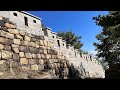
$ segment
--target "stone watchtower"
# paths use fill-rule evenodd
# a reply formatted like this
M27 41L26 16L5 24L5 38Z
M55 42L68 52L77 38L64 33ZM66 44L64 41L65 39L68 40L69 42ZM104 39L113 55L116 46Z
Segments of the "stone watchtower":
M17 29L24 31L27 31L25 32L33 34L38 35L43 35L42 30L42 23L41 25L42 21L41 23L42 19L40 18L35 16L23 11L0 11L0 16L5 16L3 17L9 18L9 20L15 23L17 27Z

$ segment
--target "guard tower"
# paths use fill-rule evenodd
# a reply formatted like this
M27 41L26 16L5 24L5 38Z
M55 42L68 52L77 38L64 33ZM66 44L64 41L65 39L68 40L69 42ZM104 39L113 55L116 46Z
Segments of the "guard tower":
M9 20L15 23L17 27L17 29L24 31L27 31L25 32L33 34L38 35L42 35L43 34L42 31L42 24L41 23L42 19L31 14L24 11L0 11L0 16L2 16L8 18L9 18Z

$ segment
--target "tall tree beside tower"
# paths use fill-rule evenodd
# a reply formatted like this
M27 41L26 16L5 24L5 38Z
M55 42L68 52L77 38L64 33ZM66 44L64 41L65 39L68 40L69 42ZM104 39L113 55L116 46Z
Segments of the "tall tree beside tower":
M106 76L110 78L120 78L120 11L108 11L110 12L106 15L100 15L96 17L93 17L93 18L95 21L96 25L101 26L102 28L102 32L95 37L100 41L98 43L94 43L95 47L96 45L96 49L98 52L98 57L102 57L104 61L107 61L109 65L109 69L110 70L106 71Z

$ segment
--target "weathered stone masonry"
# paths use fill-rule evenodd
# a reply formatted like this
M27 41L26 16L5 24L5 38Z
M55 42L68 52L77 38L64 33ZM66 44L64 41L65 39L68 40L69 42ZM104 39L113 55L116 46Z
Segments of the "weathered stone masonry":
M6 69L7 64L12 63L14 68L15 64L17 68L18 67L21 67L18 69L27 70L31 70L36 71L40 70L39 71L47 69L51 69L51 71L54 75L58 67L60 67L60 63L58 62L66 62L64 57L63 54L58 54L55 50L51 49L52 44L47 42L44 38L43 36L39 36L31 34L25 33L27 32L17 30L15 25L11 24L11 22L7 21L5 18L1 17L0 18L1 18L0 22L4 22L2 23L0 23L1 24L0 33L0 69L1 67L0 72L1 73L5 74L3 73L10 68L7 67ZM67 71L67 66L65 66L66 68L65 70ZM44 66L47 65L49 66ZM65 63L64 65L66 65Z
M6 71L10 71L13 75L15 71L15 70L30 71L36 71L36 72L45 70L50 71L50 72L53 76L57 76L61 78L68 78L71 76L75 76L74 71L77 70L76 72L79 72L78 76L80 76L83 78L104 78L104 71L102 67L99 62L95 61L94 59L90 59L90 57L83 54L81 58L80 55L76 50L74 50L72 46L68 46L68 48L66 48L66 44L65 41L60 38L56 36L56 34L50 31L49 28L46 28L48 34L45 36L41 30L40 26L37 32L38 34L34 33L34 28L36 27L32 26L30 27L34 27L33 29L27 28L24 28L24 26L21 28L14 24L12 21L16 21L14 20L9 21L9 19L4 17L0 17L0 76L4 76ZM56 42L59 39L61 43L60 44L61 46L59 47ZM72 72L71 70L71 66L75 67L74 68L74 70L72 67ZM61 45L64 43L64 46ZM70 71L71 72L73 73L71 75ZM53 37L54 34L54 39ZM76 56L75 54L76 52Z

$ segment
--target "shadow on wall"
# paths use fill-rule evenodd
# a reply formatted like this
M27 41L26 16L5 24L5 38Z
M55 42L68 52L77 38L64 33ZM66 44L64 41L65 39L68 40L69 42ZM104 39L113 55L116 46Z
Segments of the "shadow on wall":
M72 63L69 67L68 65L69 72L68 77L70 79L82 79L80 76L80 74L78 70L76 69L75 68Z
M108 79L120 79L120 64L115 64L110 67L110 68L105 71L105 78Z

